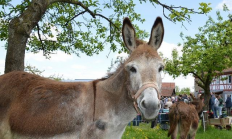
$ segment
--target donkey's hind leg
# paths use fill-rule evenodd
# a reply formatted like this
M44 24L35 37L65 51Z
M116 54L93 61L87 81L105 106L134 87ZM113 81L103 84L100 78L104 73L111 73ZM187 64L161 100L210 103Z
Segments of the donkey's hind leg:
M180 137L179 139L186 139L188 134L188 132L187 132L183 130L182 132L181 130Z
M190 124L187 119L182 119L182 122L180 126L180 139L186 139L188 135L190 129L190 125L188 124Z
M175 128L175 129L171 135L171 139L176 139L177 138L178 128L178 123Z
M12 139L12 134L11 133L9 124L7 118L1 120L0 118L0 139Z
M193 121L189 132L189 138L187 139L195 139L196 134L198 127L198 120L194 120L196 121Z
M196 134L197 130L197 129L190 128L192 129L190 129L189 138L187 139L195 139Z
M195 139L196 132L192 133L189 134L189 139Z

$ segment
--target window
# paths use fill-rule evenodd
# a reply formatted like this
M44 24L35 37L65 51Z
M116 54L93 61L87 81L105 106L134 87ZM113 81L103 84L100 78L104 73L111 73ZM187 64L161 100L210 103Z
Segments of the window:
M228 83L231 83L231 75L229 75L228 78Z
M216 77L216 84L219 84L220 82L220 78L218 77Z

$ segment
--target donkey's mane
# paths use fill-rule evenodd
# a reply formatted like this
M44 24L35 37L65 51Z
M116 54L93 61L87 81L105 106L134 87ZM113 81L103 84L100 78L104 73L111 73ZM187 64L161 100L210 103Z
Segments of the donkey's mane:
M126 60L124 60L124 61L119 63L117 66L115 71L107 73L107 75L108 76L101 78L105 80L106 79L110 78L111 77L120 71L121 71L121 70L124 66Z

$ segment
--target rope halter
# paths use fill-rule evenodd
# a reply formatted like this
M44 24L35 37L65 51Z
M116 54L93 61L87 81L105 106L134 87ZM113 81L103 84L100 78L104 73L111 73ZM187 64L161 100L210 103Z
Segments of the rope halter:
M158 99L160 99L160 94L157 88L158 88L156 84L151 82L146 82L148 83L144 83L138 90L134 95L130 92L130 95L133 101L134 107L137 113L140 114L141 114L141 113L138 108L137 98L141 95L144 90L150 87L155 89L157 92Z

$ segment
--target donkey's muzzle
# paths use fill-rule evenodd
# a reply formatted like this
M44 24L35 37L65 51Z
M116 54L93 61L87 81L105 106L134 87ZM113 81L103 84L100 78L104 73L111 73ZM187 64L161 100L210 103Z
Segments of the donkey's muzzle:
M139 103L138 101L138 106L141 112L145 119L149 119L147 120L154 119L158 114L161 106L160 105L160 101L158 97L158 93L156 89L151 87L149 88L148 88L143 91L143 95L141 97L140 102L138 99Z

